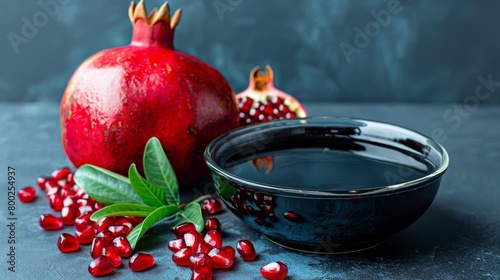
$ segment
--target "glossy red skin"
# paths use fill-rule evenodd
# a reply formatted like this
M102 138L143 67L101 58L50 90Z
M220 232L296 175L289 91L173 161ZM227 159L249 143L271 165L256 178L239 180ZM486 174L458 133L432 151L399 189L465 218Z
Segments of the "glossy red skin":
M126 175L131 164L136 163L140 168L146 142L154 135L159 139L175 171L181 185L191 183L207 173L203 158L203 151L214 138L238 126L238 107L233 90L222 75L216 70L199 59L173 49L173 31L167 30L162 21L151 27L140 18L134 25L134 33L131 45L102 51L92 56L82 63L70 79L60 104L62 143L67 156L76 167L86 164L93 164Z

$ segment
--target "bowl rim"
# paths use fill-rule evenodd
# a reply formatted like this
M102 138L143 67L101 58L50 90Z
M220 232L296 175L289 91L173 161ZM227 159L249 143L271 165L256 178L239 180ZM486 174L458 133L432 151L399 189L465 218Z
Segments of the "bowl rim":
M310 117L276 120L237 128L221 135L212 141L206 148L204 154L205 161L209 169L218 176L224 177L224 179L235 182L239 184L264 191L270 191L275 193L299 195L304 196L337 197L345 197L378 195L411 189L412 187L431 182L442 176L449 166L449 156L445 148L438 142L420 133L408 128L386 122L357 118L334 116L314 116ZM331 120L342 121L365 122L387 125L410 132L422 137L427 141L431 142L435 146L442 157L441 164L432 172L426 175L410 181L394 184L377 187L352 190L315 190L266 184L250 180L236 175L224 169L215 162L214 155L210 153L215 145L220 142L225 140L225 138L235 133L247 130L253 130L279 123L289 122L298 123L309 120Z

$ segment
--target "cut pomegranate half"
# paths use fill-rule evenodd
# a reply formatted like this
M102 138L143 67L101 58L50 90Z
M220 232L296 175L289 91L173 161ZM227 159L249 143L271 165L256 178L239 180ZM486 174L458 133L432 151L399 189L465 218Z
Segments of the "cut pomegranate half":
M239 115L240 119L240 126L248 125L275 120L299 117L306 117L307 113L303 105L295 98L289 94L275 88L274 83L274 72L270 66L266 64L266 71L261 71L259 66L255 67L250 74L249 84L248 88L236 96L239 106L240 111ZM273 170L273 157L265 157L252 160L251 163L257 171L263 167L267 175Z

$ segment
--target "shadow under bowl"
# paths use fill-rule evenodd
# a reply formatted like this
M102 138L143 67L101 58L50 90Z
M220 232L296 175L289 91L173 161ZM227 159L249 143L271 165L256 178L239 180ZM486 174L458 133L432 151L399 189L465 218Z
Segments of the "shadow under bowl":
M404 229L421 217L431 204L438 190L441 178L450 163L447 153L439 143L411 130L389 124L366 120L334 117L312 117L308 118L274 121L240 128L227 133L214 140L205 150L205 160L212 174L216 190L227 207L248 225L279 245L296 250L317 253L344 253L368 249L381 243L391 235Z

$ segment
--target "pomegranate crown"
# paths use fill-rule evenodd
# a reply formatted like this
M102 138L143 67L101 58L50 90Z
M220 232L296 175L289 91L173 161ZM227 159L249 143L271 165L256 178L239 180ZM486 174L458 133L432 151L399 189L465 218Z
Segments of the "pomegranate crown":
M250 85L254 90L259 91L263 91L267 90L268 84L273 84L274 78L274 73L270 65L266 65L266 71L262 71L259 66L257 66L253 69L252 70L250 74Z
M138 19L142 19L148 23L151 26L159 22L164 22L168 24L172 30L179 24L182 14L182 9L177 9L172 17L170 15L170 8L168 2L166 2L158 9L156 8L152 10L148 17L147 12L146 6L144 0L140 0L137 6L133 0L131 3L129 9L129 17L132 24L134 24Z

